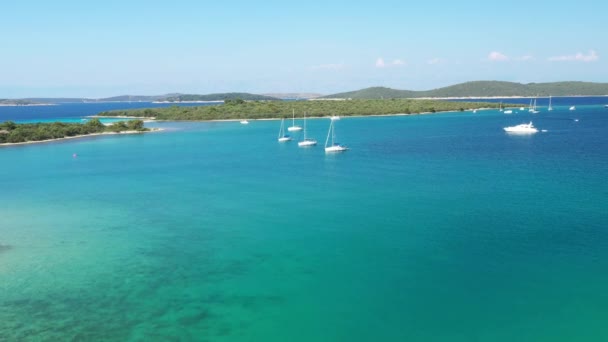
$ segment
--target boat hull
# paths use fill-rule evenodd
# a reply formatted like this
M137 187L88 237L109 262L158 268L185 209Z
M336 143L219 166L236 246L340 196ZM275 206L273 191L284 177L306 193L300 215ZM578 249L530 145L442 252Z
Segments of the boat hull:
M317 143L317 141L315 140L306 140L304 141L298 142L298 146L301 147L311 147L316 145Z
M290 128L289 126L287 130L290 131L301 131L302 129L302 127L296 126L291 126Z
M335 146L326 147L325 150L326 153L333 153L344 152L348 150L348 148L344 146L339 145L335 145Z
M528 123L530 124L521 124L516 126L506 127L503 128L505 132L515 134L531 134L539 132L537 128L533 126L532 122Z

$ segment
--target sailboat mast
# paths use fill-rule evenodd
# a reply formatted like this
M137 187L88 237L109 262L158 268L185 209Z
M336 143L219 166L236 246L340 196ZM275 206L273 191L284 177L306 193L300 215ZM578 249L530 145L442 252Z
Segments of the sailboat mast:
M334 143L335 137L335 128L333 124L333 119L332 122L332 146L334 146L335 142Z
M292 126L295 126L295 109L292 109Z
M304 112L304 125L303 130L304 132L303 137L304 135L304 140L306 140L306 126L307 128L306 123L306 112Z
M332 134L333 126L333 120L329 119L331 120L330 125L330 126L326 140L325 145L326 148L329 140L330 134ZM333 145L333 134L332 136L332 147Z

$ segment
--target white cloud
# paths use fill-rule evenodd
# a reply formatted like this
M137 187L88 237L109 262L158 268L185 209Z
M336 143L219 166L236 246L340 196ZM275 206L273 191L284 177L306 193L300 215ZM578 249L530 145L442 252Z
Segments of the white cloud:
M529 61L534 60L534 57L530 55L526 55L516 58L516 60L521 61Z
M324 64L313 66L310 67L311 70L340 70L344 68L346 66L342 63L337 63L335 64Z
M443 62L443 60L439 58L434 58L429 60L428 59L427 64L432 65L434 65L439 64Z
M574 55L553 56L548 59L550 61L570 61L589 62L593 62L599 60L599 55L594 50L590 50L588 55L586 55L580 52Z
M489 53L488 58L489 61L508 61L509 59L510 58L500 52L494 51Z
M385 62L383 58L380 57L376 60L375 65L378 68L395 67L402 66L406 65L406 62L400 59L396 59L389 63Z

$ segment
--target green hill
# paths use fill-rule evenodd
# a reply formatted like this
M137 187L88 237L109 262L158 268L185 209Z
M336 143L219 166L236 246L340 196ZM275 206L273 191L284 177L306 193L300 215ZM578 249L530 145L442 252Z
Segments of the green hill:
M262 95L253 94L249 93L222 93L202 95L182 94L165 98L164 101L174 102L189 101L216 101L236 99L241 99L247 101L259 101L263 100L268 101L274 101L279 100L278 98Z
M367 88L355 91L336 94L324 96L321 98L340 98L363 99L402 98L407 98L422 97L417 95L417 91L400 90L383 87L371 87Z
M410 98L433 97L489 97L512 96L546 96L551 95L555 96L602 95L608 95L608 83L573 82L534 83L524 84L511 82L493 81L473 81L436 89L424 91L420 91L400 90L382 87L375 87L349 92L341 93L325 96L323 98L379 99L384 98Z

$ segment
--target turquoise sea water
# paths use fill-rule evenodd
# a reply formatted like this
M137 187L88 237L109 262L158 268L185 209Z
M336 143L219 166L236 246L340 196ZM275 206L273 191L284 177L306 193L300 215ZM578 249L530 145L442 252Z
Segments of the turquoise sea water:
M341 155L325 155L322 148L329 123L327 119L308 120L309 134L320 141L320 146L300 150L295 142L277 144L278 121L203 123L154 123L167 131L142 135L102 137L0 149L0 287L0 340L67 340L348 341L600 341L608 339L608 182L608 109L579 105L574 113L559 107L551 113L505 115L496 111L368 118L344 118L337 123L338 138L352 149ZM508 136L501 128L529 121L548 131L531 136Z

